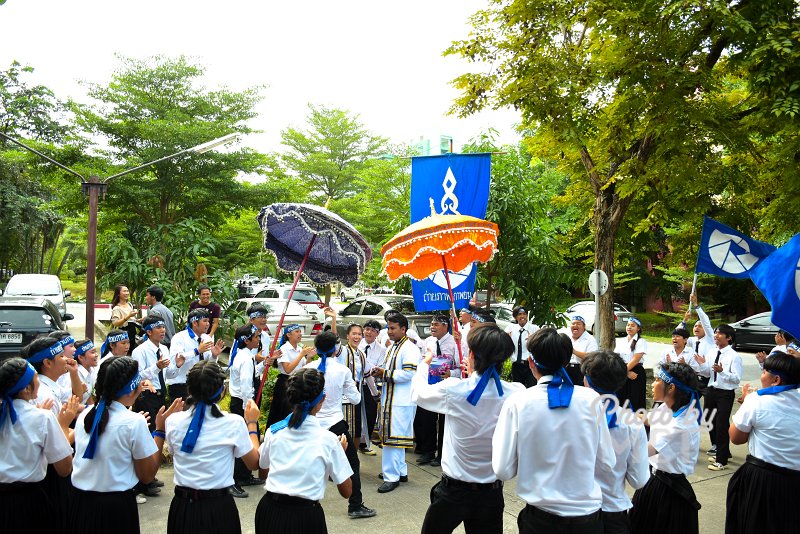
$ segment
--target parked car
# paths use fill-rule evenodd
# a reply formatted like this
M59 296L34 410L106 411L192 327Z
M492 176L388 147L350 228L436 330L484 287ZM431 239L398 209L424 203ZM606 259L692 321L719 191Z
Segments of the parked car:
M373 319L378 321L382 326L385 324L383 314L390 309L396 309L405 315L409 322L409 326L414 328L423 340L430 336L430 324L433 316L433 312L416 313L413 297L407 295L387 294L383 295L374 295L357 298L338 313L337 322L337 333L341 339L345 339L347 326L353 322L362 325L368 320Z
M347 287L343 286L341 287L339 297L340 297L340 301L345 302L355 299L362 296L372 294L372 289L367 287L362 283L358 282L351 287Z
M513 306L503 303L492 303L490 306L490 311L494 316L496 322L499 327L504 330L511 324L517 324L512 314Z
M570 318L576 315L583 317L586 324L586 328L590 333L594 334L595 309L595 301L580 301L567 308L564 314ZM615 334L621 334L625 333L625 328L630 318L633 314L620 304L614 302L614 316Z
M307 284L298 284L292 296L292 300L299 302L308 312L320 322L324 322L325 318L323 311L325 305L317 291L311 286ZM287 299L291 290L291 284L267 284L254 294L253 298L259 299L270 298Z
M302 340L304 344L313 344L315 336L323 330L323 322L317 320L314 316L310 315L300 303L293 300L289 302L283 325L299 324L303 330L303 336ZM256 302L264 305L268 309L267 326L271 335L275 334L283 310L286 305L286 299L270 298L247 298L237 300L230 308L241 315L245 315L247 308L252 304ZM234 340L227 335L223 336L226 346L231 347ZM228 317L232 315L229 311L224 314Z
M775 326L771 320L771 312L763 312L730 324L735 330L734 348L737 350L745 349L755 351L770 351L775 345L775 334L779 331L779 327Z
M40 297L44 297L51 301L60 312L60 316L66 314L66 298L71 295L70 291L64 291L59 278L55 275L43 274L17 274L12 276L7 285L4 292L0 290L0 295L11 297L29 297L34 301L38 301Z
M18 355L21 348L28 344L39 335L58 330L68 330L65 321L74 319L74 315L66 313L62 314L50 300L43 297L33 298L27 297L21 298L5 296L0 298L0 359Z

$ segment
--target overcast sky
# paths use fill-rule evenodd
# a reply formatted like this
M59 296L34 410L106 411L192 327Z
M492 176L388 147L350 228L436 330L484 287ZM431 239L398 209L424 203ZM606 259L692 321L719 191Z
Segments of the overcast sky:
M118 64L115 53L140 58L157 54L191 56L207 68L206 87L225 85L237 91L258 84L267 86L258 116L251 125L265 133L245 139L245 144L261 151L280 150L280 131L290 125L302 128L309 102L357 112L369 130L403 144L424 135L453 134L457 145L492 126L500 131L502 142L514 142L513 126L519 119L514 111L490 111L464 120L445 116L457 92L449 84L450 79L475 67L455 57L441 57L450 42L467 37L469 32L468 17L486 4L486 0L321 1L315 0L270 1L140 0L133 2L113 0L7 0L0 7L0 69L5 69L15 59L36 69L32 80L50 87L61 100L70 97L82 102L88 102L79 80L105 84Z

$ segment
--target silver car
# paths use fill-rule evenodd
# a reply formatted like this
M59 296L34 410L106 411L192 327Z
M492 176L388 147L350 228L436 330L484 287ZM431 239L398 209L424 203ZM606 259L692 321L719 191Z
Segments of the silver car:
M302 343L307 344L313 344L316 335L322 331L323 324L307 312L299 302L293 300L289 302L283 326L287 326L291 324L299 324L303 331ZM287 299L269 298L246 298L237 300L232 309L238 315L244 316L246 322L246 310L253 303L263 304L268 309L267 325L270 335L274 335L276 331L282 312L287 303ZM232 345L232 339L224 338L227 347Z
M28 298L34 302L43 297L52 302L58 310L61 315L67 314L66 303L66 298L70 296L70 291L64 291L61 284L60 280L57 276L48 274L17 274L12 276L7 285L4 293L0 290L0 295L12 297Z
M357 298L338 313L337 322L337 333L341 339L345 338L348 325L354 323L362 325L368 320L377 320L383 327L384 323L384 313L390 309L396 309L407 317L409 324L409 328L414 328L423 340L430 336L430 324L433 316L433 312L416 313L413 297L406 295L387 294L385 295L374 295Z
M586 328L590 333L594 334L595 309L595 301L580 301L569 307L564 313L571 318L577 314L585 319ZM630 318L633 314L620 304L614 302L614 316L615 334L621 334L625 333L625 329Z

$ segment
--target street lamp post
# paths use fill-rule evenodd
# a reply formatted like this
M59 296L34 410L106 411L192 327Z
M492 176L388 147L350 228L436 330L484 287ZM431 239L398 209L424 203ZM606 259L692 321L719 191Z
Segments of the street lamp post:
M96 256L98 209L100 196L106 194L108 183L112 180L176 157L190 153L201 154L209 151L219 146L231 143L238 139L238 134L233 133L132 168L110 176L103 180L96 176L91 176L87 179L77 172L33 148L1 132L0 138L7 140L39 156L80 179L83 193L88 197L89 211L87 233L87 257L86 314L85 333L87 338L94 339L94 311L96 280Z

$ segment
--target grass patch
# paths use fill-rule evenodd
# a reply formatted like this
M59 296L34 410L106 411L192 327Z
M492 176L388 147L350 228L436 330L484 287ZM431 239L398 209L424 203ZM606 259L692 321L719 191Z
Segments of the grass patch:
M69 297L69 301L78 302L86 302L86 280L61 280L62 286L65 291L67 290L71 292L71 296ZM100 299L101 302L110 302L113 297L113 291L111 290L101 292Z

